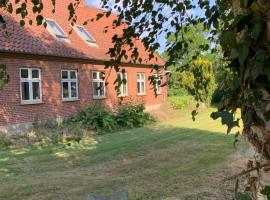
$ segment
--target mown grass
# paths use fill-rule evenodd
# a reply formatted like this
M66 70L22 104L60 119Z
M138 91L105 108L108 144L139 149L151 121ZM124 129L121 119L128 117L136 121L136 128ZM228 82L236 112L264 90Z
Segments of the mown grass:
M129 190L129 199L137 199L217 199L221 195L219 186L221 179L231 173L228 164L235 160L236 151L233 147L234 135L225 135L226 127L222 127L218 121L212 121L209 117L211 110L205 110L198 116L197 120L193 122L189 111L180 111L176 114L172 113L173 119L163 121L151 126L83 139L80 144L64 145L54 145L44 148L20 149L0 152L0 199L16 200L20 199L35 200L51 199L64 200L85 200L88 194L107 194L126 186Z

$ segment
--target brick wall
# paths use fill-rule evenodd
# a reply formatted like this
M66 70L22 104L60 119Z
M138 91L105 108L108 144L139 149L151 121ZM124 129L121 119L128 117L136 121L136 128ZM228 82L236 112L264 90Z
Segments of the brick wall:
M39 60L24 58L24 59L13 57L15 58L10 58L0 57L0 63L6 64L8 73L10 76L10 81L9 83L0 94L0 126L23 123L32 122L36 119L45 119L56 118L75 114L82 108L98 100L93 100L91 74L92 70L100 70L104 71L104 66L100 64L82 63L78 62L56 61L47 59ZM124 66L125 69L128 75L128 96L123 101L133 101L139 103L143 103L147 106L158 105L163 104L166 99L167 93L167 88L161 88L161 95L156 96L154 93L153 86L149 83L148 78L151 74L151 68L139 66L138 67L130 66ZM21 104L20 89L20 82L19 71L20 67L31 67L40 68L42 81L42 104L24 105ZM67 102L63 102L62 99L61 76L61 69L74 69L78 70L79 101ZM117 96L113 83L116 78L116 74L113 69L110 73L107 69L106 74L110 74L107 80L108 84L106 88L107 99L102 100L107 106L115 106L120 99ZM138 71L146 74L146 96L137 96L136 79L136 74Z

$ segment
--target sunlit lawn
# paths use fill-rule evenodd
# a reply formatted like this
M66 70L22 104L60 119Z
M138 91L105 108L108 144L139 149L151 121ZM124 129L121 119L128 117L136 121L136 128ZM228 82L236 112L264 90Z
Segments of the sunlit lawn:
M222 179L230 174L229 164L235 160L236 151L233 147L234 136L225 134L226 128L221 126L219 121L213 121L209 118L210 110L204 110L194 123L191 119L190 112L179 110L176 118L164 121L147 127L84 139L82 143L70 146L54 146L37 149L22 149L11 151L0 151L0 199L11 200L35 200L51 199L60 200L86 200L87 194L107 194L127 186L130 199L217 199L221 192L220 184Z

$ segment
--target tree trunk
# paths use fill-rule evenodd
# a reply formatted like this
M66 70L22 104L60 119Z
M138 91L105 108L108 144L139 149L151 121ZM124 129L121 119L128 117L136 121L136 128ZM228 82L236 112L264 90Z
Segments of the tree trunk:
M262 157L266 161L270 161L270 117L265 116L265 112L270 111L270 88L269 90L270 82L270 75L267 77L269 85L263 86L258 89L263 93L261 101L262 103L269 102L265 105L266 107L264 109L260 108L254 104L248 104L243 103L241 110L242 118L245 119L249 117L253 119L252 123L247 123L244 119L244 126L243 133L255 149ZM265 36L270 40L270 4L265 2L262 0L257 0L259 9L263 9L264 17L267 22L267 33ZM251 87L250 82L247 83L247 79L252 78L251 71L252 66L246 65L246 69L241 78L242 84L241 82L242 88L240 89L244 90L249 91ZM246 9L240 8L240 0L232 0L232 9L235 15L235 16L241 14L246 13ZM250 33L242 32L238 36L238 40L240 40L244 37ZM270 47L268 51L270 55Z

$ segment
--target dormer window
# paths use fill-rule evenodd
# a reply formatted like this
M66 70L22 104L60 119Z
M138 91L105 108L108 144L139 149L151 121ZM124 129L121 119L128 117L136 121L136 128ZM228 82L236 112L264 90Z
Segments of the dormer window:
M69 37L67 35L62 29L55 21L51 20L46 20L48 26L54 35L58 38L65 38Z
M94 39L88 32L84 27L76 25L76 29L78 33L86 42L91 43L95 43L95 40Z

